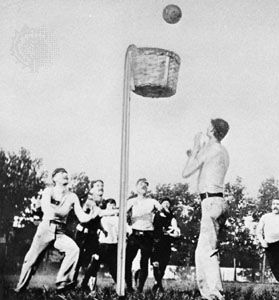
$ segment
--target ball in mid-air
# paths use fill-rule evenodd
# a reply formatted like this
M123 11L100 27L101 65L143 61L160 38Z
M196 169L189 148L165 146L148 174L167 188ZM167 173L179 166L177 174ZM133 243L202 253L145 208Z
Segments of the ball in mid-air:
M166 22L170 24L173 24L178 23L182 16L182 12L179 6L172 4L170 4L165 7L163 11L163 17Z

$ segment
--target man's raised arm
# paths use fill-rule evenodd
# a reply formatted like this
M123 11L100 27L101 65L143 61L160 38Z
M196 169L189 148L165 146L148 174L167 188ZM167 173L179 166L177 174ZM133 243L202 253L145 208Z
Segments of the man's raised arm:
M154 205L156 210L161 211L162 210L162 206L158 201L154 199Z
M187 154L188 158L185 166L183 170L182 175L183 178L187 178L194 174L201 166L203 164L205 157L204 145L201 145L201 141L202 133L198 133L195 137L194 139L194 143L193 150L187 150Z
M74 198L73 203L74 207L74 211L78 219L81 223L86 223L90 221L90 220L96 216L96 211L93 210L88 214L84 212L80 204L80 202L78 198L74 193L73 196Z

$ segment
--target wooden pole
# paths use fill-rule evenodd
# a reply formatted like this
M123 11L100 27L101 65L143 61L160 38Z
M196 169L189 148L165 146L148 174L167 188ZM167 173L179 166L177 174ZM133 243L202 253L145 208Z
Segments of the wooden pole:
M263 284L265 281L265 276L266 262L266 254L264 251L263 261L262 270L261 274L262 272L262 276L261 281Z
M233 279L235 283L237 280L237 272L236 268L237 268L236 262L236 258L233 258L234 273L234 279Z
M122 118L122 130L121 153L120 185L119 212L119 225L117 261L117 283L116 290L117 294L121 297L125 297L125 266L126 244L126 203L128 195L128 180L129 178L128 174L129 170L129 145L130 123L130 97L132 78L132 52L137 48L133 45L130 45L126 51L124 73L124 86L123 95Z

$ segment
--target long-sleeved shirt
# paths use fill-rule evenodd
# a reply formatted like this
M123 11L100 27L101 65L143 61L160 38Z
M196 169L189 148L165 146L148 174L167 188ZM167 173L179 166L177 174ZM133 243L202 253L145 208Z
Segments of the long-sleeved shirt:
M116 244L118 240L118 227L119 217L117 216L104 216L106 217L102 217L101 222L102 225L104 230L107 232L107 237L102 230L100 233L99 240L100 243L111 244Z

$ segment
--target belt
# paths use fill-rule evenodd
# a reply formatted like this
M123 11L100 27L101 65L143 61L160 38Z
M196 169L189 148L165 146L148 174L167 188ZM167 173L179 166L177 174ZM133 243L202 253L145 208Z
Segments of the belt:
M50 224L54 224L56 228L56 230L64 232L66 231L66 223L64 223L54 220L50 220L49 222Z
M49 223L52 224L58 225L61 226L66 226L66 223L61 222L54 220L50 220Z
M209 193L208 192L200 194L201 201L202 200L206 199L204 198L217 197L222 197L223 199L223 193L219 192L220 193Z

